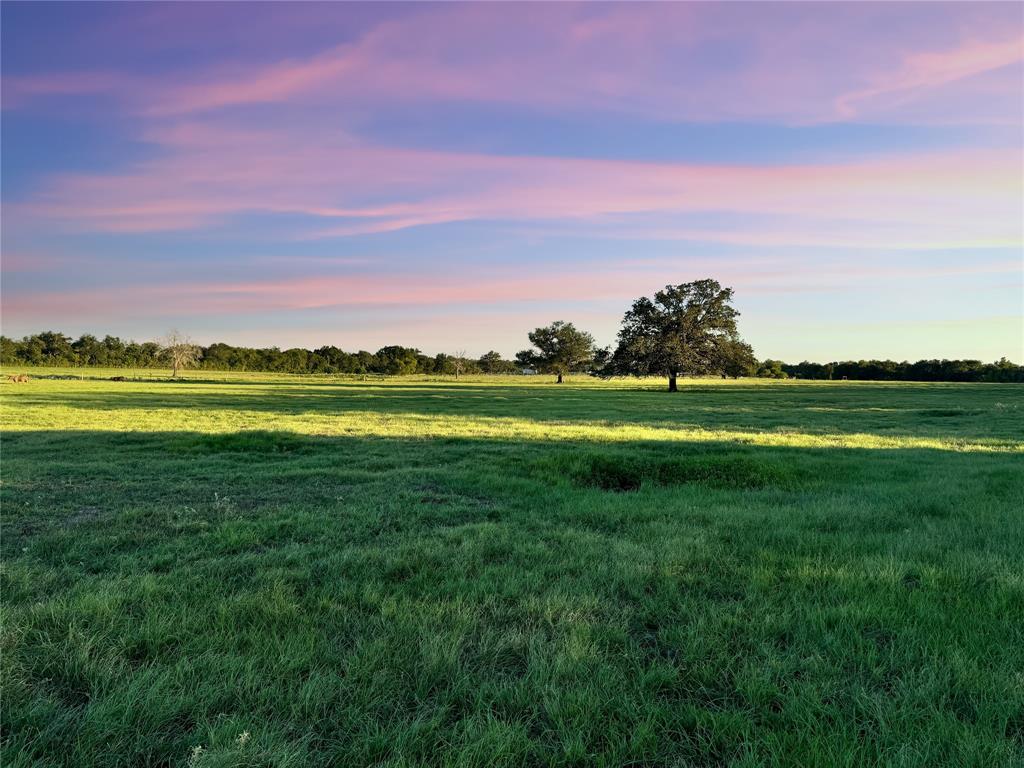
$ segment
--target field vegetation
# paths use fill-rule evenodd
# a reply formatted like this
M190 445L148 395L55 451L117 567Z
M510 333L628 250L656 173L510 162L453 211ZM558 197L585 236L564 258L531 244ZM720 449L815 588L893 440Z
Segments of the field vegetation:
M3 766L878 766L1021 766L1024 755L1024 415L1019 385L680 379L678 393L664 392L665 380L478 376L393 378L188 372L134 379L125 371L37 369L29 382L2 385Z

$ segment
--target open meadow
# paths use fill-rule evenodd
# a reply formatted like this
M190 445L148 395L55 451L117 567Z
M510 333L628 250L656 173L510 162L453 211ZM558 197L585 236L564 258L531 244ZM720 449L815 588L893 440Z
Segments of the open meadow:
M109 380L128 371L35 370L29 383L2 383L3 766L21 766L877 766L1019 766L1024 764L1024 402L1019 385L687 380L671 395L663 381L573 379L557 386L550 377L374 378L187 372L183 379Z

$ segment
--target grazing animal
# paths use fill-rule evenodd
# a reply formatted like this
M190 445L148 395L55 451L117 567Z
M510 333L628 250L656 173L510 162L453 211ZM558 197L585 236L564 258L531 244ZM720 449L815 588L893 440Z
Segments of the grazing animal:
M14 383L27 383L30 379L29 375L23 374L17 374L9 376L9 380Z

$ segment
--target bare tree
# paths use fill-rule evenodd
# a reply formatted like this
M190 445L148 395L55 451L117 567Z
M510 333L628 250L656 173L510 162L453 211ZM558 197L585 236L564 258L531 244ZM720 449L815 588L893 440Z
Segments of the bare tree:
M451 360L456 380L458 380L460 376L466 369L466 350L462 349L455 352L454 356Z
M179 369L183 369L195 364L198 360L200 355L200 347L192 342L190 338L176 330L172 330L164 338L161 343L163 357L169 361L172 367L172 377L176 377Z

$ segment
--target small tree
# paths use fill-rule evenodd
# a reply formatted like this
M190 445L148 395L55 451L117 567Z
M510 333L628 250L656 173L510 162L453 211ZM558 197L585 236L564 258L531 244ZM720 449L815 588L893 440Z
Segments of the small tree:
M376 372L392 375L408 375L417 372L419 349L397 346L388 346L380 349L376 354Z
M587 369L593 362L595 351L595 343L591 334L579 330L571 323L556 321L549 326L536 329L527 336L534 347L517 353L516 358L520 363L557 376L557 383L562 383L564 375L573 372Z
M478 367L485 373L491 374L504 373L508 373L514 370L514 366L508 361L502 359L500 353L492 350L481 356L477 362Z
M602 375L668 376L668 391L677 391L677 376L682 375L722 374L729 368L730 350L735 351L741 343L736 326L737 311L731 304L733 292L710 278L694 282L667 286L652 299L645 297L638 299L624 316L617 347L611 359L602 371Z
M752 376L757 372L758 363L753 353L751 346L738 338L731 338L723 341L720 348L722 357L721 366L721 375L733 378Z
M463 349L455 352L454 356L449 358L456 380L458 380L461 374L466 370L467 366L466 351Z
M162 341L162 355L165 360L169 361L172 367L172 377L176 377L179 370L189 367L198 362L201 352L201 348L193 343L190 338L173 329Z
M757 367L756 375L761 378L785 379L789 376L783 369L783 362L778 360L766 359Z

